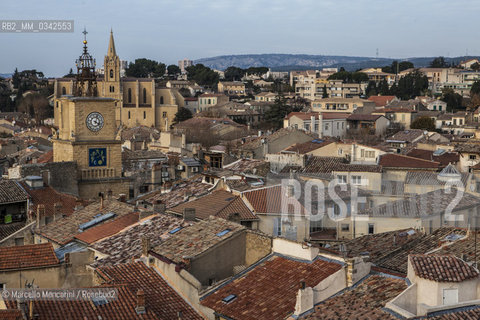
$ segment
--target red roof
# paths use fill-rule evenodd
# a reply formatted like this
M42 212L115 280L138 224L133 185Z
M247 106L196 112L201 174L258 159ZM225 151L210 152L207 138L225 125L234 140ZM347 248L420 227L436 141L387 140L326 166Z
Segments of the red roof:
M341 269L342 265L318 258L312 262L294 260L279 256L273 256L249 271L239 276L235 277L208 296L201 300L201 304L212 309L216 312L229 318L247 320L252 319L284 319L294 312L297 293L300 288L300 282L304 280L307 287L315 287L323 280ZM230 302L226 303L222 300L231 294L237 296Z
M109 267L102 267L97 269L102 278L110 282L126 284L132 292L136 292L140 289L144 291L145 295L145 303L146 309L154 312L158 319L177 319L178 312L182 312L183 319L203 319L153 268L147 266L142 262L134 262L136 263L120 264Z
M459 162L460 158L459 154L455 152L446 152L440 155L434 155L434 151L428 150L417 149L413 149L407 154L408 156L422 159L427 160L431 160L436 161L440 163L442 167L446 166L451 163L455 164L455 163Z
M73 213L78 200L77 198L68 194L61 193L49 186L45 186L41 188L31 188L24 182L20 182L22 186L29 195L31 199L31 208L35 213L37 210L37 206L41 204L45 205L45 216L53 216L55 211L54 207L56 203L61 203L61 208L58 209L62 214L69 215Z
M364 114L351 114L347 119L347 120L354 121L375 121L381 117L383 117L382 115Z
M289 200L287 196L282 193L282 185L275 185L277 186L266 187L244 192L243 194L245 198L251 205L256 213L282 213L282 201L284 204L284 208L292 209L288 205L287 200ZM303 213L303 205L301 209ZM300 207L302 205L299 203Z
M310 120L313 115L316 118L318 118L318 112L291 112L285 117L288 119L289 119L294 116L295 116L303 120Z
M53 149L45 153L39 157L37 159L37 163L46 163L53 162Z
M113 235L119 232L129 226L138 222L139 220L139 212L132 212L116 219L110 222L103 224L90 228L74 237L79 240L88 244L94 243L99 240Z
M397 97L394 96L372 96L367 99L374 102L376 106L382 107L386 105L391 101Z
M351 114L347 113L337 113L333 112L329 113L326 112L322 113L322 117L324 120L337 119L344 119L348 118Z
M422 159L396 154L385 154L380 156L379 165L385 168L403 168L426 169L438 169L441 163Z
M472 266L471 266L464 261L452 255L410 255L409 259L415 273L418 277L438 282L459 282L478 277L480 273Z
M20 246L0 247L0 270L4 271L17 269L43 267L58 265L59 261L54 252L53 245L50 243L45 243L43 244L37 244Z

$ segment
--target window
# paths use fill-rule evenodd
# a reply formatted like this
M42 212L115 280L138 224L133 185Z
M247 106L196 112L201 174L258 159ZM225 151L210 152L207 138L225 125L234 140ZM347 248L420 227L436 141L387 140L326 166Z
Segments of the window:
M208 103L210 106L211 102L211 99L208 99Z
M147 102L147 97L146 88L143 88L143 103L146 104Z
M274 218L273 235L274 236L280 236L282 233L282 224L281 217L278 217Z
M362 183L362 177L360 176L355 176L355 175L351 177L352 183L352 184L357 185L361 185Z
M144 111L143 114L143 119L146 119L146 111Z
M167 112L164 111L162 114L162 117L165 118L167 117Z
M346 184L347 182L347 176L345 175L337 175L337 179L338 183L342 184Z
M160 104L164 104L164 97L162 96L160 96Z
M374 225L373 223L369 223L368 226L368 234L374 234Z
M230 232L232 230L230 229L226 229L216 234L216 236L221 237Z
M471 154L470 156L469 154L469 159L472 160L476 160L476 155Z
M128 103L131 103L132 101L132 97L131 88L129 88L128 91Z
M128 111L128 119L132 118L131 117L130 111Z
M338 155L342 155L343 153L343 149L338 149Z
M110 71L110 78L113 78L114 77L114 73L112 68Z
M62 95L66 95L66 88L64 87L62 87Z
M24 245L24 238L22 237L18 237L20 238L15 238L15 246L20 246Z
M348 232L349 230L350 225L348 224L341 224L341 231L344 232Z
M236 298L236 295L232 294L229 295L221 300L225 303L228 303L232 301Z
M0 283L0 290L6 289L6 283Z

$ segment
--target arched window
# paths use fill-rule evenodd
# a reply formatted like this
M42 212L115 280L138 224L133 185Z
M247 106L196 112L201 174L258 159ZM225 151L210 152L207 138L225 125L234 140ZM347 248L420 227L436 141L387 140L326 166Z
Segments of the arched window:
M160 96L160 104L164 104L164 100L163 96Z
M143 102L145 105L147 101L146 92L146 88L143 88Z
M66 95L66 88L64 87L62 87L62 95Z
M131 103L132 99L131 88L129 88L128 91L128 103Z
M113 69L111 69L110 72L110 78L113 78L114 76Z

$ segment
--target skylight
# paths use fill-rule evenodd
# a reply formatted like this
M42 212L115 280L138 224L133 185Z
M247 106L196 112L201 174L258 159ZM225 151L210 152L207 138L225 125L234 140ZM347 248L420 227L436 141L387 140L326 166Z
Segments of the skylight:
M178 227L174 229L169 232L171 234L173 234L177 232L182 229L182 227Z
M225 235L226 234L232 230L230 229L226 229L216 234L216 236L221 237Z
M221 300L224 302L225 303L229 303L234 300L237 296L235 294L231 294Z

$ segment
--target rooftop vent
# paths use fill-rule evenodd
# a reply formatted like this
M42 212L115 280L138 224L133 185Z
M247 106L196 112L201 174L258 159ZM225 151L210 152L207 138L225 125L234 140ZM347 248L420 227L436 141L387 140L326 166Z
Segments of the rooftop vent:
M112 212L108 212L110 213L103 214L99 214L95 215L93 219L87 222L83 223L79 225L79 232L82 232L92 227L116 216L116 214Z
M225 303L229 303L233 301L237 296L235 294L231 294L221 300L224 302Z
M231 229L226 229L216 234L216 236L221 237L225 235L231 231Z

